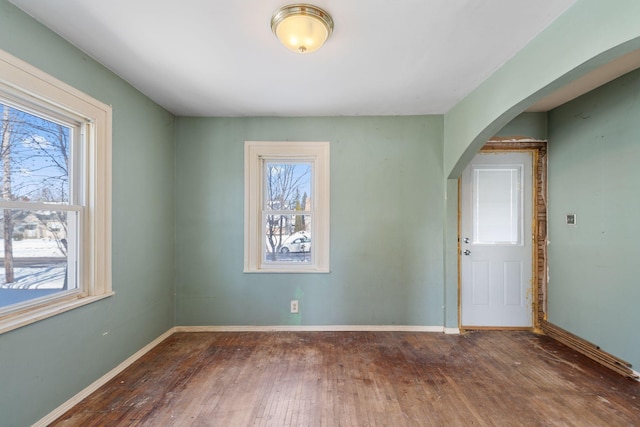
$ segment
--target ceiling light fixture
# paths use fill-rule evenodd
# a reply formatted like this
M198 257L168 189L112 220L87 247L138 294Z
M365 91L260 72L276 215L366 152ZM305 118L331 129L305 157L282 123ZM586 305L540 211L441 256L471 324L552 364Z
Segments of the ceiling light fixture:
M291 4L280 8L273 15L271 21L271 27L273 32L285 47L297 53L310 53L320 48L332 33L334 24L333 20L329 14L321 8L307 4Z

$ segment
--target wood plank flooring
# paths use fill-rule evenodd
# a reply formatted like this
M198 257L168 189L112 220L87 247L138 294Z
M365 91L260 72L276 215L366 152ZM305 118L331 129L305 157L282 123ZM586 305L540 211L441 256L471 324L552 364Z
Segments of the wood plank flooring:
M52 426L395 426L640 426L640 383L617 375L548 337L525 332L484 331L457 335L393 332L269 332L175 333L122 373L58 419Z

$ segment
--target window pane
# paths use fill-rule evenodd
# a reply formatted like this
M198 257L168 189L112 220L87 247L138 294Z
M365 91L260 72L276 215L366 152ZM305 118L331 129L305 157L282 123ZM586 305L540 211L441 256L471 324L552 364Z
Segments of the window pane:
M2 215L2 228L0 276L0 308L65 291L77 288L76 272L75 268L76 250L75 238L77 226L77 212L54 211L16 210L4 209L0 211Z
M268 263L278 262L311 263L311 246L312 242L311 227L311 215L273 215L268 213L264 215L266 234L265 239L264 262Z
M522 167L518 166L504 168L482 168L474 169L473 178L473 242L481 244L521 244L522 212L522 197L520 187L522 172Z
M49 120L6 105L0 104L2 116L2 147L0 154L2 165L2 200L30 202L69 203L69 168L71 128Z
M294 210L311 211L311 186L312 164L308 162L280 162L266 161L264 169L265 178L264 201L264 209L273 211Z

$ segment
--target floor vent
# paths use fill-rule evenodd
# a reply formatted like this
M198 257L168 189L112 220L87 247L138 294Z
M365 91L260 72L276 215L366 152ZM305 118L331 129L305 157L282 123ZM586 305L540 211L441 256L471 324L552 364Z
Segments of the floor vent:
M541 327L544 332L549 336L590 358L608 368L626 377L634 379L638 381L640 379L636 372L633 371L631 364L602 350L598 346L583 339L559 327L548 322L542 322Z

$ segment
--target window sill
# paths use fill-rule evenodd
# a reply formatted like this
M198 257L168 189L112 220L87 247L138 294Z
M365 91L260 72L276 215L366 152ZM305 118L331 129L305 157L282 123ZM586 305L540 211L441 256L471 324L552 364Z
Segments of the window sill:
M45 319L74 309L100 300L114 295L113 291L107 293L95 296L77 297L47 304L44 306L32 308L18 313L12 314L0 319L0 334L8 332L13 330Z

